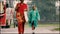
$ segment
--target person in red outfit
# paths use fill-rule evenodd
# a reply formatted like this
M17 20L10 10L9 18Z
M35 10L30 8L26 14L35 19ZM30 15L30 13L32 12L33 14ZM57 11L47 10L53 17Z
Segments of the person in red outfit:
M6 25L6 4L5 6L3 1L1 2L0 3L0 26L4 27L3 26L5 27Z
M24 12L25 11L27 11L27 4L23 3L25 1L23 0L19 0L22 2L18 3L17 4L15 9L16 11L16 16L18 23L18 34L24 34L24 25L26 21L25 19Z

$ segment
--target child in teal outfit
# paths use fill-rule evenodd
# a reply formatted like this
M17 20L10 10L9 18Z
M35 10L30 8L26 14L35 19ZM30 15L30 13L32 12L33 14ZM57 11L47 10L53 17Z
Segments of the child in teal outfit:
M38 11L35 5L32 7L32 10L28 12L28 16L29 20L28 19L30 26L31 26L33 31L34 31L37 26L38 22L39 19L40 21L40 16Z

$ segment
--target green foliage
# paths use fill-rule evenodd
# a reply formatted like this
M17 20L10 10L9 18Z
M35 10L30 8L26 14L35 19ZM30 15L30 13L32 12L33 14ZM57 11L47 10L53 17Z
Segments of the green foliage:
M52 30L60 31L60 28L56 28Z
M32 4L35 4L37 7L40 13L41 17L41 19L44 19L45 17L45 21L49 21L48 20L52 21L56 21L56 9L55 4L56 0L31 0L33 1Z

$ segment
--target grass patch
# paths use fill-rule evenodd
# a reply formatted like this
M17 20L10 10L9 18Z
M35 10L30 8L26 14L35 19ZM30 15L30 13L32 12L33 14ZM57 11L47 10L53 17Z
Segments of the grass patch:
M52 30L59 31L60 31L60 28L56 28Z
M59 24L38 24L38 27L42 27L53 26L59 27ZM26 27L30 27L29 24L25 24Z
M41 27L50 26L55 26L59 27L59 24L38 24L39 27L43 26Z

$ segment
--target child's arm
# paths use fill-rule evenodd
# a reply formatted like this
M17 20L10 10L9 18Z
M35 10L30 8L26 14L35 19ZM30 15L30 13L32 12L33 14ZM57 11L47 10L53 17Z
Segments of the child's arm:
M37 18L40 22L40 16L38 10L37 11Z

